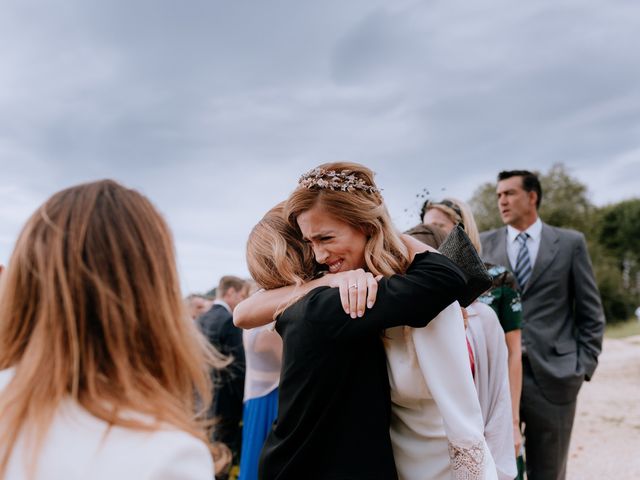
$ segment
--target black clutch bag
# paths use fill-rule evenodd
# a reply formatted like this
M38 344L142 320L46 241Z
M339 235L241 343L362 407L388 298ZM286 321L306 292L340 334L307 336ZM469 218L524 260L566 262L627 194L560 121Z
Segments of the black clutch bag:
M467 288L463 294L458 300L462 307L468 306L492 286L492 279L478 253L461 225L457 224L437 250L452 261L464 272L468 279Z

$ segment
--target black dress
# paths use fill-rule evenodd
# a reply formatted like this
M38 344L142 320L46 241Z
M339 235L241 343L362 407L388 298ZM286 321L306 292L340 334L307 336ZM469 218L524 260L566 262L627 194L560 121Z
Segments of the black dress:
M384 329L400 325L423 327L441 311L457 299L466 290L466 280L459 268L441 254L427 253L417 255L406 274L380 280L376 305L361 318L353 319L342 309L338 290L326 287L316 288L282 313L275 325L284 342L283 363L279 393L279 414L262 452L259 475L261 480L342 479L388 480L397 478L389 432L391 402L385 355L381 337Z

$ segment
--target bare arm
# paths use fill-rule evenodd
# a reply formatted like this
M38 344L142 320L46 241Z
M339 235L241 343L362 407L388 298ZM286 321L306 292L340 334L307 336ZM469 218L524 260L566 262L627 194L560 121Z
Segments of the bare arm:
M377 282L371 273L359 269L335 274L328 274L298 286L294 285L287 286L276 289L259 291L236 306L233 315L234 324L240 328L247 329L258 327L272 322L277 311L291 302L318 287L325 286L339 288L342 305L345 312L355 318L364 314L365 304L370 309L375 302L377 291Z
M520 399L522 387L522 364L521 341L521 329L516 329L506 333L505 336L508 352L508 372L512 405L512 413L516 457L519 453L522 441L520 430L520 418L519 413Z
M233 321L236 326L245 329L253 328L265 325L273 321L275 313L282 305L285 305L296 297L304 295L313 289L320 286L326 285L324 278L319 278L301 285L292 285L270 290L262 290L257 292L237 305L233 313Z

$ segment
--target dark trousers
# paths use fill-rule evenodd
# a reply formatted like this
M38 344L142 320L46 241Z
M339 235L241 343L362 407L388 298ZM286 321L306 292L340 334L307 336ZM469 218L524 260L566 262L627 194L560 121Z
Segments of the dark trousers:
M557 404L549 402L542 394L535 380L528 360L525 355L523 359L523 386L520 409L521 421L524 425L526 464L527 476L528 480L565 480L566 470L571 433L576 409L576 400L566 404Z

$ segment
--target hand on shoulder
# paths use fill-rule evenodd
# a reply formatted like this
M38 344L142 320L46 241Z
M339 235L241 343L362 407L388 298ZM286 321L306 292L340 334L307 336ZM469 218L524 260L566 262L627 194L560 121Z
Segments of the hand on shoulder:
M363 316L366 308L372 308L375 303L378 289L378 282L382 276L375 277L372 273L364 271L363 269L359 269L331 274L326 274L323 278L328 286L334 288L339 288L341 302L345 313L354 318Z

